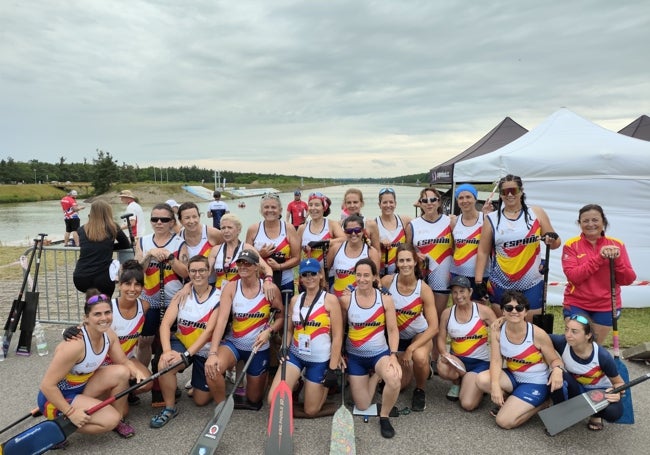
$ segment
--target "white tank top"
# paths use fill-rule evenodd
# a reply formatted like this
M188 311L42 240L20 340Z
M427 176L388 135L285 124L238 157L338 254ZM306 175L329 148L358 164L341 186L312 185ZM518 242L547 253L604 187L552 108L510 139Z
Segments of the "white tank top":
M358 261L369 256L369 250L367 244L364 243L360 254L355 257L349 257L346 253L346 248L349 241L345 241L338 250L331 266L331 270L334 274L334 280L332 288L333 294L338 297L342 297L343 291L350 285L354 285L356 278L354 271L355 266Z
M299 358L305 361L314 362L324 362L330 360L331 350L331 328L330 317L325 305L326 292L322 291L310 311L309 309L312 302L306 300L304 292L299 295L292 312L292 321L294 329L293 334L293 338L290 347L291 352ZM300 352L299 345L301 335L309 337L309 355ZM304 306L300 305L304 298ZM304 320L307 316L309 312L308 320ZM303 320L305 324L303 327Z
M176 337L183 344L186 349L193 345L205 330L209 319L214 311L218 308L220 301L221 291L213 287L205 300L201 303L193 287L183 306L179 306L177 318L177 328ZM207 342L195 355L207 358L210 350L210 342Z
M135 358L135 349L145 321L143 308L141 300L137 298L136 307L136 315L131 319L125 319L122 315L118 305L118 299L114 298L111 302L113 310L113 321L111 327L118 337L123 351L129 359Z
M311 218L306 223L306 224L301 241L301 245L304 249L311 241L316 241L331 240L331 234L329 230L329 225L330 221L328 219L324 219L324 225L320 232L316 233L311 233ZM324 251L321 247L316 249L312 249L309 258L318 260L322 267L323 265ZM308 258L304 255L306 260Z
M411 221L413 236L412 242L417 251L425 255L428 259L425 264L424 276L428 276L427 283L434 292L447 292L450 279L450 271L452 260L452 239L449 216L443 214L434 222L427 221L421 217L416 218Z
M546 384L548 379L549 370L541 352L534 344L533 335L533 327L531 323L527 323L527 332L522 344L517 344L511 343L508 339L506 333L506 323L502 326L500 334L500 345L501 353L505 360L507 369L511 372L518 383Z
M476 223L470 227L463 224L463 214L459 215L453 230L454 247L453 254L453 259L451 267L451 273L457 275L468 277L474 277L475 273L475 267L482 226L484 221L483 212L478 212L478 217ZM483 276L490 276L487 272ZM488 264L486 264L486 270L488 270Z
M286 259L290 258L291 254L291 249L288 238L286 224L284 221L280 221L280 235L274 239L270 239L267 235L264 228L264 222L259 223L258 231L253 241L253 245L258 251L261 250L264 244L274 244L275 248L272 254L284 257ZM293 282L293 269L282 270L281 284L284 285Z
M161 305L160 292L160 265L157 260L152 258L144 272L144 287L141 296L150 303L150 308L158 309L162 306L167 307L176 293L181 289L183 285L181 279L172 269L170 264L165 262L163 270L165 299L164 305ZM140 243L140 247L145 257L149 250L156 248L165 248L171 252L178 258L179 251L184 242L180 237L174 234L166 244L161 246L154 243L153 234L139 239Z
M406 233L400 217L396 215L394 215L397 224L396 229L392 230L387 229L382 223L380 215L375 219L378 227L380 240L385 238L390 241L391 245L390 249L388 251L388 262L386 267L385 261L386 255L382 249L381 254L381 262L380 270L382 274L385 269L387 269L387 274L392 274L396 273L396 261L397 247L402 243L406 243Z
M347 312L348 320L348 335L346 341L346 349L348 353L363 357L373 357L389 349L386 338L385 331L386 324L382 296L379 290L375 290L375 303L369 308L363 308L358 305L356 298L356 290L351 293L350 305Z
M485 322L481 319L478 305L472 301L472 311L471 316L468 322L464 323L459 322L456 318L456 304L451 307L449 318L447 325L447 332L451 340L450 346L452 355L487 361L491 359L488 344L488 330Z
M422 280L417 280L416 286L412 293L408 295L402 295L399 291L397 286L398 274L395 274L388 290L393 299L395 306L400 339L411 339L416 335L424 331L428 328L428 324L423 312L423 305L421 297L421 292Z
M82 331L85 348L85 356L80 362L76 363L61 381L56 386L61 390L72 390L79 389L81 393L86 384L97 369L101 367L108 353L110 345L109 337L105 332L103 335L103 348L98 352L94 352L90 339L85 326L82 326Z
M230 260L226 260L224 256L225 248L225 243L220 245L216 256L215 257L214 267L215 277L215 286L219 289L223 289L226 283L234 280L239 279L238 269L236 263L237 255L241 248L241 241L233 252Z
M188 257L190 258L196 255L199 255L207 257L208 256L213 245L209 241L207 225L202 225L201 238L197 245L191 246L187 242L185 238L185 229L183 228L180 233L180 235L185 242L188 252Z
M226 337L236 348L245 351L251 351L254 343L259 333L265 329L265 326L269 321L271 306L264 295L262 287L262 280L259 280L259 291L257 295L250 299L245 297L241 289L241 280L238 280L236 290L234 295L231 309L233 316L231 331ZM261 351L268 349L269 345L268 340L260 348Z

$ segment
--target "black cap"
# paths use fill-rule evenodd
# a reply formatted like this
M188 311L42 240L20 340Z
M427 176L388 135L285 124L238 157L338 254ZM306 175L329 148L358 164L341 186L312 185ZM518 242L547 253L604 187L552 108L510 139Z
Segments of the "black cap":
M254 250L248 249L244 249L238 256L235 261L244 261L254 265L259 264L259 255Z
M449 287L448 285L448 289L450 289L454 286L459 286L465 288L472 289L472 286L470 281L467 277L461 276L455 276L451 281Z

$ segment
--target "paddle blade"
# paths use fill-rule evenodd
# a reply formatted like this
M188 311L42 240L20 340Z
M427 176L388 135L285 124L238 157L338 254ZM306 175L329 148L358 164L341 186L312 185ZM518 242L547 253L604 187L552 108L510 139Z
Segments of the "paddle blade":
M26 430L4 443L0 452L4 455L25 455L29 454L34 455L45 453L55 445L65 441L66 437L66 433L56 421L50 420L46 420Z
M233 413L234 405L234 400L231 394L227 399L216 406L213 416L204 428L201 434L196 441L190 452L191 455L209 455L214 454Z
M25 304L22 316L21 327L20 326L21 331L16 352L17 355L22 355L27 356L31 355L32 336L36 321L38 303L39 299L39 292L27 292L25 295Z
M333 417L332 424L330 450L330 455L344 455L342 454L352 455L356 454L355 434L353 417L349 410L343 405L336 411Z
M614 422L621 424L632 424L635 422L634 418L633 403L631 389L628 389L621 397L621 401L623 408L623 413L621 417ZM625 383L629 382L629 374L627 368L622 360L618 356L615 359L616 366L619 374Z
M605 408L609 404L605 399L604 391L600 390L592 390L538 412L549 434L554 435L568 428Z
M280 381L272 396L269 422L267 432L268 437L266 442L265 451L265 455L288 455L293 454L293 407L292 392L285 381Z
M533 324L543 329L546 333L551 334L553 333L554 321L554 315L547 313L545 314L541 314L533 315Z

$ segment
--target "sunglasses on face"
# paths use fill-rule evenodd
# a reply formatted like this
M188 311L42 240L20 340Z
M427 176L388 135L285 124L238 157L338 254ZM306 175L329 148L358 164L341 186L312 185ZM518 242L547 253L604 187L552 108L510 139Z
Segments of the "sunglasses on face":
M500 194L503 196L514 195L512 196L519 194L520 191L518 187L515 187L511 188L505 188L500 190Z
M309 198L321 198L325 197L323 193L317 192L313 192L309 194Z
M310 277L313 277L317 275L317 273L315 272L303 272L299 275L304 278Z
M389 193L394 195L395 194L395 190L393 188L385 187L387 188L382 188L379 192L379 196L380 196L384 194Z
M349 235L354 234L360 234L363 230L363 228L357 227L353 228L346 228L344 231L345 233Z
M432 203L439 201L439 198L435 197L430 197L432 198L422 198L418 201L423 204Z
M150 219L151 223L159 223L157 222L167 223L173 220L169 217L151 217Z
M503 310L508 313L513 312L514 309L517 313L521 313L525 310L525 306L521 304L516 305L516 306L511 304L507 304L503 306Z
M202 268L198 269L190 269L188 270L189 274L203 274L207 273L208 269L206 268Z
M103 294L98 294L100 295L96 295L89 298L86 303L87 305L91 305L95 304L99 302L108 302L111 300L110 299L107 295Z
M589 325L589 322L587 318L581 315L572 315L570 318L570 320L574 320L584 325Z
M236 261L236 265L239 267L249 267L254 265L246 261L242 260L239 261Z

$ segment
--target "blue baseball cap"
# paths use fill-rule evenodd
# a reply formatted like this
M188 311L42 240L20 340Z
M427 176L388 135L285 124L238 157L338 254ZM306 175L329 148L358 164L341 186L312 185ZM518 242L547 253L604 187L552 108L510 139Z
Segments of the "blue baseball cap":
M476 199L478 199L478 193L476 189L473 185L467 183L463 184L462 184L457 187L454 194L456 199L457 199L460 193L464 191L470 192L474 197Z
M319 261L313 258L309 258L301 261L299 267L299 273L309 272L318 273L321 269Z

